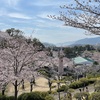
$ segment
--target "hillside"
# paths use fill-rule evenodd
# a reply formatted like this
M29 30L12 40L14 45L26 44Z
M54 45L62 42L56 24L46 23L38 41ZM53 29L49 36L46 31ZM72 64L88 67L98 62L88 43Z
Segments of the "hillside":
M93 38L89 38L81 39L77 41L73 41L69 42L61 43L56 44L56 46L60 47L61 46L68 46L81 45L88 45L86 44L93 45L100 44L100 37L97 37Z

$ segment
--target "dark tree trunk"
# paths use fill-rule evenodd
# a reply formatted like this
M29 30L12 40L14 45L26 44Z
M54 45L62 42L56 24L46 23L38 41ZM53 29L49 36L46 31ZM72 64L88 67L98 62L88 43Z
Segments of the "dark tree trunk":
M5 95L5 89L2 89L2 95Z
M15 100L17 100L18 91L17 88L18 84L17 86L17 81L16 79L14 87L15 89Z
M52 83L50 79L48 79L49 90L51 94L51 89Z
M22 87L23 91L25 88L24 84L24 80L22 78Z
M7 83L5 83L2 88L2 95L5 95L5 91L6 89Z
M59 89L60 87L60 83L58 83L58 100L60 100L60 93Z
M32 92L33 88L34 83L35 85L35 80L34 75L30 82L30 92Z
M51 85L50 87L50 90L49 90L51 94Z
M60 92L58 92L58 96L59 100L60 100Z
M32 92L33 88L33 84L31 82L30 84L30 92Z

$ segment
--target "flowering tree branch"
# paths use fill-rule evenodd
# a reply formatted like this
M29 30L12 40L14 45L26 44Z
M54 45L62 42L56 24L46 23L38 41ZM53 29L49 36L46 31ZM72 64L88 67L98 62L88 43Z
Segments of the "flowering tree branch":
M100 1L98 0L71 0L72 3L69 4L70 3L66 2L67 4L62 6L60 6L61 10L60 14L59 16L53 15L54 16L50 15L49 17L53 19L57 19L58 20L63 21L65 26L69 26L82 29L86 30L87 32L91 34L100 35L100 9L99 11L100 7Z

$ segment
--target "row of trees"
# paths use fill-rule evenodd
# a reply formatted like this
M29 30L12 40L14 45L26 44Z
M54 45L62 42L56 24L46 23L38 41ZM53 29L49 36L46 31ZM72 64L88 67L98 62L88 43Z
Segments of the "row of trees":
M86 45L84 46L80 46L66 47L64 48L64 52L66 57L71 58L75 57L82 54L84 51L91 51L95 50L95 47L90 45Z
M5 44L1 45L4 46L0 48L0 74L1 78L0 80L0 84L2 87L4 93L5 89L5 88L8 83L12 83L14 87L15 93L15 100L17 100L18 91L18 87L21 83L23 86L21 87L24 87L24 80L28 80L30 82L31 90L32 92L33 85L32 80L37 77L38 77L39 74L37 74L41 68L42 67L46 66L50 67L55 70L52 70L54 74L52 75L58 75L59 73L58 71L60 67L62 67L64 66L60 66L59 60L62 55L59 54L63 52L54 52L58 54L55 56L53 55L53 51L45 48L43 44L37 39L32 39L28 38L28 39L23 36L22 34L18 34L16 33L16 29L14 29L8 33L10 37L5 39ZM49 87L51 87L51 78L47 77L48 79ZM67 61L65 57L64 62L64 64L68 62L65 61ZM10 29L8 30L12 30L13 29ZM62 70L64 68L60 69ZM51 89L50 90L51 92Z
M37 73L36 69L41 66L43 65L46 60L47 55L46 54L44 50L43 51L44 46L39 42L40 41L36 39L30 40L32 39L27 39L20 33L22 33L19 29L18 31L14 29L10 31L10 30L11 29L7 30L8 34L9 34L10 38L6 38L6 41L4 46L2 47L4 48L0 48L0 78L1 76L0 81L0 87L1 89L5 87L3 86L6 86L9 82L13 84L15 92L15 100L17 100L18 91L18 87L23 81L24 80L28 80L30 83L31 81L34 77L36 78L38 74Z

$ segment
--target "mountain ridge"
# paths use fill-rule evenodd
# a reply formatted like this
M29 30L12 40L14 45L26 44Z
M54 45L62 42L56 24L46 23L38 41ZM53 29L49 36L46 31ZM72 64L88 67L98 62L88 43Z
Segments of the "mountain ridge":
M68 46L81 45L93 45L100 44L100 37L95 37L93 38L88 38L80 39L76 41L72 41L61 43L53 44L56 45L58 47L59 47L63 46L61 47Z

